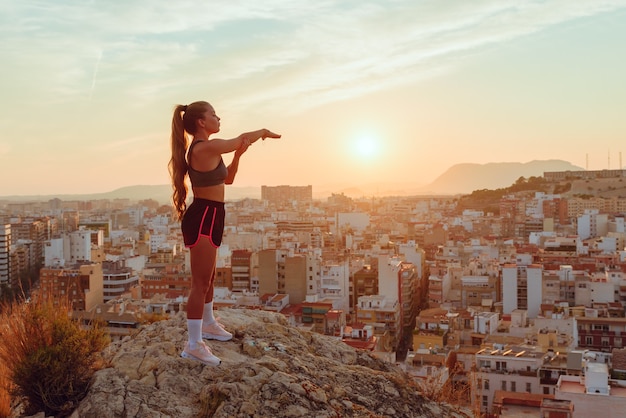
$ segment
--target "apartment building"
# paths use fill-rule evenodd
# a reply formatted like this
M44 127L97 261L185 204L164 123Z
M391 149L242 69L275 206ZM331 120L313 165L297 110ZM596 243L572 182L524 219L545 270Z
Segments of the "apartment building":
M90 230L82 228L68 233L64 233L59 237L51 239L45 242L44 253L44 266L63 265L66 263L72 264L82 261L92 261L93 249L95 248L102 247L104 240L102 230Z
M31 265L41 265L44 257L44 242L52 237L56 232L57 223L52 221L49 217L43 217L35 218L28 217L15 220L10 223L11 227L12 242L17 242L21 240L29 241L32 243L31 250L31 254L32 260Z
M259 291L260 295L269 294L289 294L291 304L299 304L306 300L307 295L318 295L320 260L311 252L297 252L292 249L268 249L258 252L258 269Z
M105 238L109 238L112 228L112 221L108 217L100 216L93 216L95 217L85 219L81 219L78 224L78 229L82 228L88 230L102 231Z
M350 309L350 273L349 260L345 260L336 262L331 261L325 262L321 265L318 293L321 299L331 300L334 308L348 313Z
M377 266L365 265L360 269L353 273L350 291L350 312L355 312L359 304L358 301L361 296L368 296L379 295L379 291L378 270Z
M288 254L285 258L278 263L282 264L279 269L284 268L284 274L280 275L279 286L283 288L283 293L288 294L290 298L290 303L298 304L305 301L309 290L314 294L313 284L311 284L312 278L309 280L308 272L313 270L313 259L307 254L294 254Z
M480 349L475 355L476 373L475 377L477 384L474 390L473 398L479 402L481 412L491 414L496 391L500 391L516 393L520 392L532 394L549 394L552 390L553 385L539 377L539 371L546 361L550 361L556 353L546 353L535 351L535 347L522 345L518 346L510 346L502 344L489 344Z
M500 282L498 277L488 276L463 276L461 280L462 285L461 290L461 302L463 307L481 307L485 306L490 307L500 299Z
M578 349L587 349L595 351L609 352L615 348L621 348L626 347L626 318L598 317L592 317L587 316L575 318L578 335Z
M215 287L219 287L226 288L232 291L233 290L233 273L232 266L218 266L215 273L214 284ZM243 292L245 290L241 289L236 291Z
M449 313L447 310L438 308L429 308L421 311L416 319L416 325L415 329L412 333L412 346L414 351L426 349L432 352L437 352L442 350L448 345L448 337L451 327Z
M131 268L123 266L121 262L104 261L102 264L103 280L103 299L104 303L121 298L124 294L129 292L140 284L139 275L132 270Z
M60 267L43 267L40 271L40 285L39 290L42 296L46 299L58 303L63 300L67 300L73 310L80 311L89 311L99 304L103 303L104 297L103 271L101 263L82 262L70 266Z
M383 295L359 296L356 314L356 322L372 326L375 335L379 342L378 351L385 352L390 352L395 351L400 341L402 320L400 306L400 304L397 299L390 299Z
M430 275L428 279L428 287L427 285L428 293L428 308L436 308L441 306L444 300L444 280L438 276ZM445 289L445 295L449 289L449 285L447 290Z
M233 250L231 256L232 282L232 286L231 290L236 292L249 291L251 290L251 278L252 252L247 250ZM223 285L222 285L222 287L228 287Z
M331 326L328 320L328 313L333 310L332 302L321 300L319 301L306 301L301 303L302 311L302 323L311 326L311 330L320 333L327 334L331 333Z
M30 264L31 258L31 251L32 243L30 242L20 242L10 246L13 250L9 252L9 286L14 290L22 291L22 285L25 289L31 283L25 283L24 280L32 281L32 272L35 266ZM2 259L2 225L0 225L0 260ZM0 270L2 270L2 260L0 262Z
M141 293L143 298L148 298L163 297L173 299L187 297L191 286L191 276L189 272L185 267L184 257L180 255L170 261L164 263L156 262L152 258L145 266L140 275Z
M589 238L599 237L607 235L609 224L608 214L604 213L601 214L598 209L586 209L582 215L577 218L577 233L581 240L585 240Z
M0 288L6 286L10 286L11 282L10 257L10 251L12 242L11 235L11 224L0 224Z
M561 375L556 386L555 399L570 401L574 406L571 418L585 418L599 416L610 418L623 417L626 410L626 388L623 381L619 382L610 378L610 373L607 364L590 362L585 367L585 376L579 376Z
M399 339L415 327L415 320L417 313L418 304L420 299L420 283L416 266L411 263L403 261L403 257L379 255L378 258L378 286L379 294L384 296L391 300L397 300L400 307L400 313L401 323L398 337Z
M536 264L527 265L505 264L502 268L502 291L503 313L508 314L517 309L523 309L527 310L529 318L534 318L539 314L542 301L542 282L543 266Z

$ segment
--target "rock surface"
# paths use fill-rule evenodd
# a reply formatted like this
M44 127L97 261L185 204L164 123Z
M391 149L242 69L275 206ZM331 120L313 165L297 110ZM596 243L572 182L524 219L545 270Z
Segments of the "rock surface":
M110 366L96 373L90 391L71 418L156 417L247 417L471 417L471 412L425 400L418 392L410 377L394 365L375 358L368 353L356 350L336 339L289 326L282 315L263 311L229 309L218 311L225 328L235 333L233 340L226 342L208 341L209 346L222 361L221 366L213 367L179 357L187 338L185 316L181 313L171 319L146 326L133 336L112 344L104 354Z

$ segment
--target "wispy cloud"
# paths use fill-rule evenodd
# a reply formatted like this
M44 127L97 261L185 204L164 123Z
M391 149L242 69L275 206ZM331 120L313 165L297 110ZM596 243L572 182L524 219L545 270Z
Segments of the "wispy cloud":
M100 63L101 62L103 53L100 51L97 57L94 70L92 79L92 83L89 96L89 100L93 99L93 95L96 85L97 76Z
M45 2L26 0L11 6L1 19L0 33L5 41L0 48L5 64L0 70L0 78L18 83L28 93L39 93L39 99L54 102L95 98L97 84L110 93L116 91L136 100L154 99L161 93L188 86L210 86L211 92L223 88L230 92L232 103L254 105L268 100L292 110L359 95L420 79L447 70L465 56L581 17L603 13L626 7L626 2L594 0L572 2L565 0L526 3L494 1L460 2L430 2L394 1L382 3L373 1L345 2L324 1L308 2L287 2L276 0L260 3L252 0L227 3L217 7L195 1L140 1L129 3L103 2L81 3L59 1L52 6Z

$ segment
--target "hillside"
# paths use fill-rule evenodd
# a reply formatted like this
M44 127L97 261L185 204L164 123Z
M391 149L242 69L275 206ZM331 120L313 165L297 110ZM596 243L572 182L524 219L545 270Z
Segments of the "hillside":
M217 367L206 366L179 356L186 340L185 320L183 312L169 320L157 322L144 328L135 336L113 344L105 351L110 366L97 372L88 395L73 414L73 418L156 417L213 417L217 418L254 417L397 417L471 417L471 412L426 400L418 392L410 377L396 366L377 359L362 351L358 351L335 339L289 326L283 315L264 311L227 309L220 311L221 321L236 334L230 342L211 342L210 346L223 363Z
M578 171L583 169L563 160L538 160L525 163L495 163L479 164L465 163L452 166L427 186L412 182L409 174L393 183L363 184L354 184L349 186L313 185L313 199L324 199L335 193L342 193L347 196L357 198L365 196L395 196L468 194L475 190L496 189L509 186L521 177L543 176L545 171ZM156 200L161 204L170 204L172 188L168 185L139 185L123 187L106 193L83 194L0 196L0 202L27 201L46 201L56 198L66 201L78 200L119 199L128 199L136 201L148 199ZM248 187L228 186L226 190L226 199L231 201L248 198L261 199L261 187ZM299 184L290 184L294 186L302 186ZM288 179L284 184L289 184Z
M451 167L428 186L424 187L422 191L431 191L438 194L468 194L475 190L504 188L509 186L521 177L541 177L547 171L578 171L583 169L563 160L536 160L526 163L499 163L477 164L458 164Z
M580 180L576 180L569 182L570 187L568 192L562 194L567 197L578 196L593 196L605 198L626 198L626 179L622 178L599 178L601 179Z

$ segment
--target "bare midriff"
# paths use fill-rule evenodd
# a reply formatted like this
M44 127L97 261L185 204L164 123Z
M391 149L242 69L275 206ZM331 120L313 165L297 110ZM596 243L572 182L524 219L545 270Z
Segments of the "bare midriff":
M224 202L225 196L225 184L223 183L214 186L198 187L193 187L192 189L194 197L204 199L211 200L219 202Z

